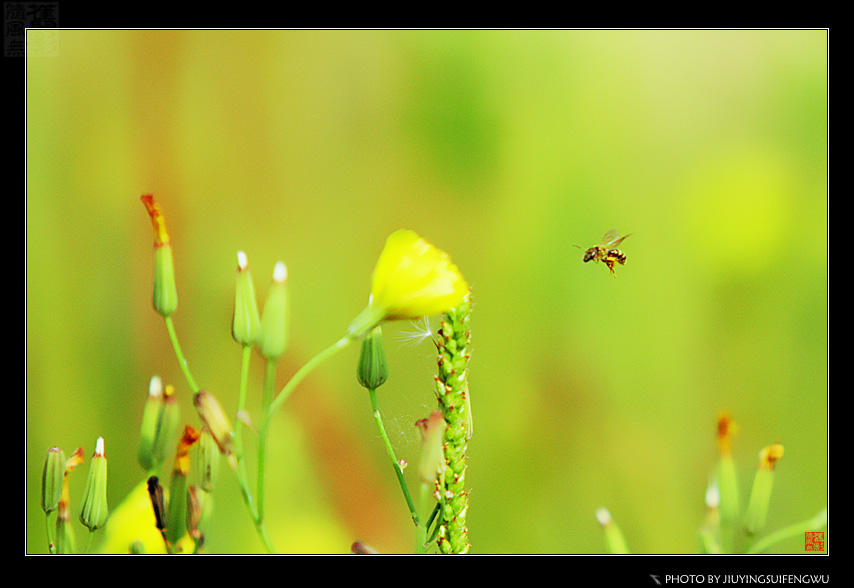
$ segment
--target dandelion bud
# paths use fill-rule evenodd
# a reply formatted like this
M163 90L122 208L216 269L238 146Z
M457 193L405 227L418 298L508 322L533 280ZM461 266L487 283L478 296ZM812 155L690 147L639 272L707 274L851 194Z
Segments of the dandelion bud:
M56 530L56 541L54 550L52 552L60 554L73 554L75 551L75 545L74 536L71 530L70 499L70 494L68 484L68 476L76 467L84 462L84 454L82 446L76 450L65 462L64 475L61 498L57 507Z
M252 345L260 336L261 326L255 294L254 285L248 265L246 254L240 250L237 254L238 264L236 276L234 309L232 327L232 334L235 341L244 346Z
M262 355L268 359L277 359L283 355L288 343L289 300L287 288L287 269L284 263L279 261L274 268L272 283L267 295L261 320L262 330L260 345Z
M79 518L82 523L92 531L103 527L107 520L108 516L107 491L107 461L104 451L104 438L98 437L96 444L96 448L90 463L87 479L82 500L82 504Z
M231 422L220 403L215 396L204 390L201 390L194 395L194 403L202 420L206 425L217 444L221 453L228 455L233 454L233 430Z
M59 504L62 494L62 490L65 473L65 465L66 459L62 450L57 447L53 447L49 449L45 462L43 471L41 493L41 505L46 514L53 512Z
M783 445L775 444L764 448L760 451L758 468L755 474L747 508L745 512L744 525L746 533L752 535L761 530L767 520L767 516L774 477L774 469L777 462L783 455Z
M388 374L388 369L384 347L381 325L377 325L363 338L356 378L364 388L375 390L387 380Z
M156 375L150 380L149 391L143 413L138 452L138 461L147 472L156 469L166 456L167 448L171 446L179 425L179 408L174 396L174 388L170 386L163 387L160 378Z
M717 436L720 454L720 458L718 466L718 481L720 492L720 516L726 526L735 519L740 511L740 496L736 464L731 449L732 439L737 429L728 413L722 412L718 419Z
M187 425L182 436L177 445L169 489L169 501L166 516L166 526L164 537L171 551L182 538L186 533L187 510L188 506L188 487L187 478L190 468L189 451L195 446L201 434L191 426Z
M609 553L614 554L626 554L630 553L623 534L621 530L613 520L610 513L606 508L603 507L596 510L596 517L602 527L606 543Z
M148 194L141 197L141 198L151 219L155 237L154 243L155 255L153 306L158 313L165 317L171 315L177 307L178 300L175 280L173 254L165 221L159 204L154 199L153 195Z

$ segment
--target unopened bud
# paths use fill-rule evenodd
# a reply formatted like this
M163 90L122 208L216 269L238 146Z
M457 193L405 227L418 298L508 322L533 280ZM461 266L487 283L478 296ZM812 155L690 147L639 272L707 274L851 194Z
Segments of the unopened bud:
M363 387L374 390L383 384L388 378L388 367L384 347L381 325L377 324L363 338L356 378Z
M610 513L606 508L603 507L596 510L596 517L602 527L608 552L612 554L626 554L630 553L623 534L621 530L613 520Z
M246 255L243 251L239 251L237 255L238 262L235 285L235 296L232 327L232 334L235 341L244 346L252 345L261 335L261 326L253 282Z
M63 483L65 476L65 471L66 459L62 450L57 447L53 447L49 449L45 462L43 471L41 493L41 504L44 511L49 514L55 510L59 504L62 494Z
M194 403L202 420L206 425L217 444L221 453L228 455L233 454L233 430L231 422L220 403L215 396L204 390L201 390L194 395Z
M783 455L783 445L776 444L764 448L760 451L758 467L755 474L747 507L745 511L744 522L744 527L747 534L752 535L761 530L767 519L774 478L774 469L777 462Z
M163 387L159 376L153 376L150 382L148 395L143 413L138 452L138 460L141 466L147 471L151 471L157 468L166 456L166 452L172 444L179 425L179 408L174 396L174 388L170 386Z
M103 527L107 520L108 516L107 491L107 460L105 456L103 437L98 437L96 444L96 448L89 466L89 470L82 500L80 515L80 521L92 531Z
M283 355L288 343L289 303L287 284L287 269L284 263L280 261L275 266L271 285L268 291L261 320L262 332L260 344L262 355L268 359L277 359Z
M190 468L190 451L198 442L201 433L191 426L187 425L176 449L169 489L169 501L166 516L166 526L164 537L170 550L174 550L179 541L183 538L187 530L188 486L187 478Z
M70 494L68 486L68 475L79 465L85 462L83 448L80 447L66 460L64 476L62 487L62 495L57 508L56 531L56 539L55 548L52 552L59 554L71 554L75 553L75 545L74 536L71 529L70 500Z
M159 205L151 194L141 196L141 198L152 221L155 238L154 242L155 254L153 305L156 311L164 317L171 315L177 307L178 301L175 279L173 255L170 240L163 215Z
M736 463L732 451L732 439L737 430L736 425L727 412L723 412L719 415L717 429L717 436L720 454L720 458L718 466L718 481L720 497L720 516L726 527L736 520L741 510L741 503Z

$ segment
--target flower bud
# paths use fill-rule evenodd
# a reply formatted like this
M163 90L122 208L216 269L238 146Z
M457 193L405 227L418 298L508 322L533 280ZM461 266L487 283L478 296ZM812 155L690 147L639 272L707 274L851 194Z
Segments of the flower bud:
M65 465L64 477L62 485L62 494L57 508L56 531L56 540L54 548L51 552L59 554L73 554L75 551L75 545L74 536L71 530L70 499L70 495L68 481L68 475L79 465L85 462L83 448L80 447L66 460Z
M749 535L753 535L763 528L766 521L770 502L770 497L773 487L774 471L777 461L783 456L783 445L775 444L761 449L759 456L759 464L753 480L753 484L747 507L745 512L744 523L745 532Z
M388 369L384 347L381 325L377 325L363 338L356 378L363 387L375 390L387 380L388 374Z
M41 493L41 504L44 511L48 514L54 511L59 504L62 494L63 483L65 476L65 471L66 459L62 450L57 447L53 447L49 449L45 462L43 471Z
M238 251L237 255L238 263L235 287L235 296L232 329L232 334L235 341L244 346L252 345L260 336L261 326L253 282L246 255L243 251Z
M232 454L234 450L233 443L233 430L231 422L220 403L215 396L204 390L201 390L194 395L194 403L202 420L206 425L217 444L221 453L228 455Z
M186 525L188 500L187 479L186 475L174 472L170 481L169 498L164 536L171 549L182 539L185 534L187 529Z
M155 251L154 283L153 296L153 306L158 313L165 317L170 316L177 307L178 300L175 280L173 256L169 236L159 203L155 201L153 195L148 194L141 197L141 198L151 219L155 237L154 245Z
M143 413L138 452L138 460L141 466L147 471L151 471L157 468L166 456L166 452L172 444L179 425L179 408L174 396L174 388L170 386L163 387L159 376L153 376L150 382L148 395Z
M262 330L260 345L262 355L268 359L277 359L283 355L288 342L289 302L287 287L287 269L284 263L279 261L274 268L272 283L267 295L261 320Z
M96 444L96 448L90 463L87 479L82 500L82 504L79 517L81 522L92 531L103 527L107 520L108 516L107 491L107 461L104 451L104 438L98 437Z
M629 554L630 552L625 540L625 538L621 530L613 520L610 513L606 508L603 507L596 510L596 517L600 524L604 533L606 543L609 553L614 554Z
M732 439L737 429L729 414L725 412L718 417L718 432L717 436L720 455L717 473L720 497L719 506L720 516L725 526L729 525L737 516L740 511L740 496L736 464L732 452Z
M201 433L191 426L187 425L176 449L169 489L169 500L166 515L166 526L164 537L170 550L180 550L177 544L183 538L187 531L188 485L187 478L190 468L190 450L197 444Z

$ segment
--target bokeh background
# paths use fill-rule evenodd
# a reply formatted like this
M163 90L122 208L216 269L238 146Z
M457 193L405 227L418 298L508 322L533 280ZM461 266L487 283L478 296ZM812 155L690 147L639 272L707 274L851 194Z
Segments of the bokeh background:
M449 252L473 286L475 302L471 380L475 434L469 445L470 533L474 553L603 553L604 546L594 512L607 506L637 553L696 553L707 485L716 460L715 421L723 409L739 424L734 447L745 498L761 446L784 443L768 521L769 531L815 515L827 502L828 343L827 30L685 31L295 31L62 30L55 54L27 59L26 550L46 552L38 485L47 448L92 452L97 436L105 437L113 509L144 478L135 453L140 417L152 373L177 386L186 422L199 424L161 319L151 308L152 230L139 195L152 192L163 206L173 239L180 301L174 320L195 378L235 411L241 353L229 334L237 250L247 252L261 300L276 260L287 262L292 303L291 345L279 368L279 386L306 360L339 338L367 301L372 267L388 233L405 226ZM369 399L354 377L359 346L352 346L321 367L299 387L275 421L271 445L269 528L279 551L344 554L357 538L386 553L411 553L414 538L409 517L372 420ZM391 376L378 395L399 458L417 462L419 437L413 423L433 410L434 346L405 321L386 327ZM262 550L231 475L224 469L206 544L213 553L248 553ZM613 227L632 236L622 244L629 261L612 279L604 265L582 264L582 251ZM258 408L263 367L255 356L250 411ZM72 509L78 509L85 467L72 476ZM778 553L805 553L802 537L775 546Z

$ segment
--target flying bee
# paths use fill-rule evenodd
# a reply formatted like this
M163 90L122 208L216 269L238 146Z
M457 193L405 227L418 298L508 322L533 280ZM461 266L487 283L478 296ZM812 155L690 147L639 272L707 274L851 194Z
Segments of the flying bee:
M603 237L598 244L585 250L581 247L576 245L574 246L585 251L583 259L585 263L592 260L598 263L600 261L605 263L615 278L614 266L618 263L623 266L626 262L627 256L620 250L617 247L629 234L619 237L616 229L610 229Z

